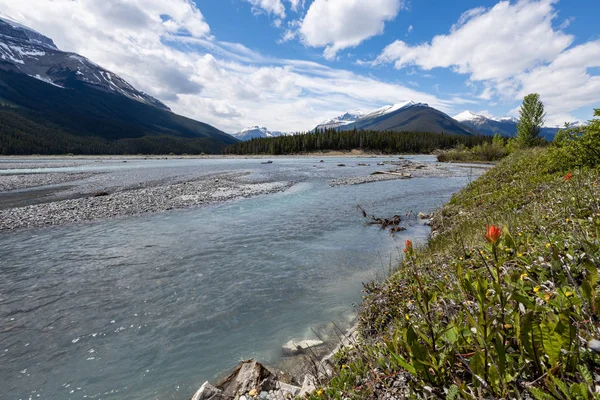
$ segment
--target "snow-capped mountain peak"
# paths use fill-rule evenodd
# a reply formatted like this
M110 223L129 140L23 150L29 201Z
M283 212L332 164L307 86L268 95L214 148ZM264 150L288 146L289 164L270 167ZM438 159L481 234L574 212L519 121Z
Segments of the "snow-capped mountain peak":
M482 115L474 113L471 111L467 110L453 117L456 120L460 122L469 121L475 121L488 119L488 118Z
M503 122L518 123L519 120L517 118L508 116L503 116L505 117L495 118L491 118L494 120L499 122Z
M0 36L17 37L38 45L56 50L58 50L57 46L54 44L53 40L34 30L21 24L9 17L0 14Z
M351 110L353 111L348 111L343 114L328 120L324 121L315 128L317 129L330 129L335 128L354 123L358 119L364 116L364 112L360 110Z
M238 132L231 135L235 137L240 140L245 141L257 138L269 138L273 137L284 136L288 133L277 131L270 131L265 127L261 127L257 125L255 126L251 126L244 129Z
M424 103L419 103L412 101L408 101L406 102L384 106L362 117L364 119L370 118L374 118L395 112L399 110L405 109L411 107L419 106L424 107L428 107L428 104Z
M51 39L11 19L0 15L0 69L17 73L21 73L61 88L71 88L85 86L91 88L125 96L138 101L164 109L169 110L167 106L151 96L139 91L119 76L101 67L80 55L59 50Z

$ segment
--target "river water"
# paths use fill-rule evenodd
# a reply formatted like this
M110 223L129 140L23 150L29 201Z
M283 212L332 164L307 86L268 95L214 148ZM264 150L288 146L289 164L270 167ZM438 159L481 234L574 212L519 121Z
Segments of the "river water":
M136 163L109 167L122 172L113 174L111 180L130 179L132 174L183 175L191 168L208 173L225 170L254 169L251 179L278 178L299 182L286 192L192 209L76 225L0 233L0 399L189 399L201 384L244 359L254 358L269 363L277 361L282 344L291 339L314 338L311 331L331 321L343 324L351 319L361 298L362 283L385 275L391 262L398 260L405 238L423 244L429 231L413 217L406 220L409 229L394 238L374 226L365 226L356 204L379 216L405 215L410 212L430 211L442 205L471 179L471 171L463 168L458 177L400 180L351 186L329 187L329 178L369 173L372 168L335 168L338 161L353 165L366 160L346 159L330 160L322 167L313 159L286 159L265 167L255 160L192 160L176 163L149 161L139 170ZM424 162L434 162L432 157L412 157ZM70 168L69 173L90 167Z

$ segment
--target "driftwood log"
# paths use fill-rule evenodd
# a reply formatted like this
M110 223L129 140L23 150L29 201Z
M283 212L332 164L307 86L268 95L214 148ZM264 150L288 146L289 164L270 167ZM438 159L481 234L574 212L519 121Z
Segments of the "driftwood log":
M394 215L391 219L383 218L379 218L372 215L369 217L366 211L362 206L358 205L357 207L361 212L364 218L369 218L366 222L367 225L378 225L384 230L389 229L390 234L394 235L398 232L407 230L405 229L407 228L400 226L402 221L402 217L398 215Z

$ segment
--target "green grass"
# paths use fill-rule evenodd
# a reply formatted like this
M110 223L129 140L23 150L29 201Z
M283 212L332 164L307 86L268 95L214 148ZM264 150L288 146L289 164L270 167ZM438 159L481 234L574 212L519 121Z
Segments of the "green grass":
M586 346L588 339L599 339L600 295L598 284L600 261L600 178L599 159L580 164L570 153L574 149L568 146L523 150L512 154L458 194L434 218L435 237L424 247L410 252L395 273L384 283L365 285L366 298L359 316L360 343L338 354L336 375L326 385L311 395L311 399L356 399L385 398L386 394L419 398L502 398L583 399L600 398L595 389L593 374L600 371L600 360ZM503 234L493 245L485 240L486 225L500 226Z

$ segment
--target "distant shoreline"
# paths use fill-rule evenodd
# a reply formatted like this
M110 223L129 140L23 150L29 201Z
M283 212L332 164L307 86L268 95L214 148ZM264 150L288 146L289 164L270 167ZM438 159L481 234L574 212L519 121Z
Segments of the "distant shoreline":
M285 155L230 155L218 154L196 155L4 155L0 156L0 167L4 161L25 160L44 160L48 159L73 160L113 160L111 159L120 160L124 159L131 160L154 160L167 159L171 160L178 159L265 159L317 157L339 157L392 158L402 156L427 155L434 155L432 154L387 154L353 151L351 152L332 151L328 152L301 153Z

